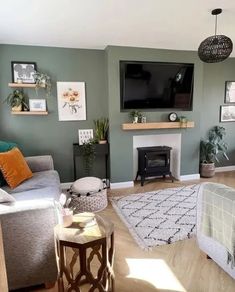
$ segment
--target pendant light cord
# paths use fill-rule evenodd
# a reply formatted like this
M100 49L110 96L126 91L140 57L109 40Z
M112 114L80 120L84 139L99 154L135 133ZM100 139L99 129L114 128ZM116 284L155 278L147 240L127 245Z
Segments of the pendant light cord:
M217 34L217 16L216 14L215 27L215 37Z

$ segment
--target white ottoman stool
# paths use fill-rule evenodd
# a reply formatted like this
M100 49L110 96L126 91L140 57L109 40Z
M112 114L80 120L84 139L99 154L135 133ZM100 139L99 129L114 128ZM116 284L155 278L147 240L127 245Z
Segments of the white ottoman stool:
M106 185L101 179L94 177L85 177L75 181L71 187L69 191L71 195L71 201L69 204L69 208L72 208L75 214L79 212L97 212L102 210L107 207L108 202L107 198L107 194Z

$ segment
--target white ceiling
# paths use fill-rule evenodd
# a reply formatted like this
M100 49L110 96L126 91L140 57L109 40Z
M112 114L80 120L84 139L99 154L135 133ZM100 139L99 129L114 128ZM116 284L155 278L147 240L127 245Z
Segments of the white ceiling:
M224 34L230 37L235 45L235 0L229 0L116 0L7 0L0 0L0 43L9 44L35 45L78 48L102 49L109 45L131 46L187 50L196 50L203 39L214 33L214 27L215 17L210 14L211 10L219 7L223 9L223 13L218 18L218 34Z

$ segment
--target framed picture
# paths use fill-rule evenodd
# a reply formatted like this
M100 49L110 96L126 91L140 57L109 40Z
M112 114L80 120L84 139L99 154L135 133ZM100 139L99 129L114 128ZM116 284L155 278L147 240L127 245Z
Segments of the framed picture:
M28 83L32 84L35 83L34 76L35 71L36 73L37 67L35 62L23 62L13 61L11 62L12 78L12 82L15 83Z
M44 99L29 99L29 107L30 111L46 111L46 100Z
M225 103L235 103L235 81L226 81L225 84Z
M85 82L57 82L57 93L58 109L59 121L67 121L82 120L86 120L86 110L85 87Z
M78 131L79 145L84 145L82 144L89 142L92 138L93 140L93 129L81 129L81 130L79 129Z
M235 121L235 105L222 105L220 108L220 122L226 122Z

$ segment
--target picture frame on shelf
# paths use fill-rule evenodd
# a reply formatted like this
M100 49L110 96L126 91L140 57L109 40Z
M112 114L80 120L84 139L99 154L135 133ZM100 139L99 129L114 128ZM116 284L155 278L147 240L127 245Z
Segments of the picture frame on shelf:
M225 98L224 102L228 104L229 103L235 103L235 81L226 81L225 84Z
M220 108L220 122L228 122L235 121L235 105L221 105Z
M44 99L29 99L29 110L32 111L46 111L46 100Z
M14 83L18 83L33 84L35 83L34 77L34 74L37 70L37 66L35 62L13 61L11 63L12 78L12 82Z

